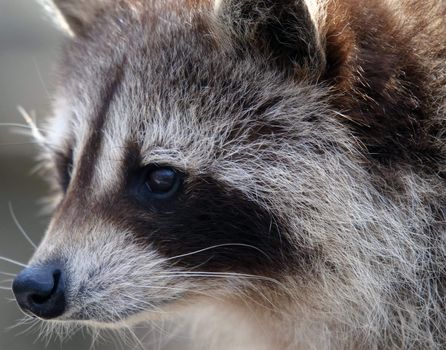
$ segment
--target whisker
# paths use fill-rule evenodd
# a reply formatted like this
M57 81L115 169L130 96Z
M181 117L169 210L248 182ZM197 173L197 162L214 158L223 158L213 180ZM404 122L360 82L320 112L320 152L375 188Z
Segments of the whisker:
M15 127L29 129L31 130L32 128L31 126L24 124L16 123L12 123L6 122L8 123L0 123L0 126L11 127Z
M13 207L11 202L8 203L10 213L13 220L15 224L19 230L25 238L32 246L34 249L38 249L36 245L27 234L20 223L19 222L14 212Z
M25 268L27 267L27 265L19 262L17 261L6 257L0 256L0 260L4 260L3 261L11 263Z
M88 350L94 350L97 340L99 336L99 330L95 329L93 329L91 335L91 343Z
M129 335L130 333L131 340L129 341L133 341L136 346L137 347L141 350L144 350L145 348L142 342L141 341L132 329L128 326L126 327L125 328ZM131 345L130 343L129 345Z
M147 290L158 289L166 290L170 290L176 292L191 293L205 296L214 299L218 301L223 301L223 299L219 298L216 296L205 292L200 290L187 288L181 287L160 286L155 286L151 285L146 287ZM162 311L166 314L168 312Z
M26 145L39 144L41 143L35 142L18 142L14 143L14 142L12 143L4 143L0 144L0 146L19 146Z
M22 326L27 325L36 320L34 319L29 316L26 316L16 321L15 324L12 325L6 328L6 331L10 331L14 330L14 329Z
M15 277L17 275L15 274L6 272L0 271L0 274L7 276Z
M4 287L0 286L0 290L3 290L12 291L12 287Z
M34 321L36 322L32 322L25 330L18 332L20 333L15 334L15 336L20 336L25 334L29 332L34 328L38 326L38 321Z
M47 98L50 100L51 98L51 94L50 94L48 89L43 78L41 71L35 57L32 58L38 78L45 93Z
M263 255L269 260L272 261L271 257L258 247L252 245L240 243L226 243L222 244L216 245L201 249L191 252L179 255L165 259L164 261L167 261L176 259L189 256L203 252L214 249L222 247L235 247L233 246L245 247L253 249L259 252Z
M164 312L158 307L154 304L148 301L144 301L137 298L131 295L126 294L125 297L125 298L130 299L137 302L138 303L146 305L154 309L153 312L156 312L162 314L166 313Z
M285 287L281 282L273 278L268 277L259 275L248 274L225 272L215 272L193 271L166 271L161 274L156 276L163 277L195 277L193 276L200 277L221 277L225 278L232 277L236 278L257 279L275 283L283 287Z
M169 278L175 277L186 278L216 278L225 279L236 278L242 280L265 280L269 282L277 283L281 283L280 282L273 280L266 279L261 276L244 276L224 275L202 274L166 274L164 275L156 275L159 277L164 278L162 277Z

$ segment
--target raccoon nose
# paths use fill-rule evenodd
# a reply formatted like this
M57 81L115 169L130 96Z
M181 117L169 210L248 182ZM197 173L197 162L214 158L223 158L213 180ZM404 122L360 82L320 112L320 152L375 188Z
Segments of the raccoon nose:
M59 265L44 265L24 268L15 279L12 287L18 304L24 312L33 314L44 319L51 319L62 315L66 306L65 286L66 284L64 271Z

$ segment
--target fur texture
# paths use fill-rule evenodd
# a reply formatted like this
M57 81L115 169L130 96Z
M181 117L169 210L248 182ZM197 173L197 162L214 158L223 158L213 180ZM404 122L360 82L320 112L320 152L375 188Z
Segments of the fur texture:
M166 0L54 1L75 35L67 43L59 65L59 84L55 100L55 115L46 132L47 165L59 180L53 217L46 236L29 264L43 264L55 258L64 260L69 276L68 311L53 323L64 325L88 324L94 327L117 327L159 317L175 319L182 332L190 334L193 349L443 349L446 345L446 249L445 206L446 28L446 5L445 1L397 0L232 1ZM172 166L184 175L183 189L175 200L142 206L132 197L131 178L141 168L152 163Z

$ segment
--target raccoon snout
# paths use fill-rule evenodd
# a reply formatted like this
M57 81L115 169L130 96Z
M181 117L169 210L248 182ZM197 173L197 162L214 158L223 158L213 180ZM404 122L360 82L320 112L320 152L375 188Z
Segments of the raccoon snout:
M66 306L66 283L65 274L60 264L52 264L24 268L16 277L13 283L13 290L18 304L23 311L37 316L44 319L51 319L59 316L64 313Z

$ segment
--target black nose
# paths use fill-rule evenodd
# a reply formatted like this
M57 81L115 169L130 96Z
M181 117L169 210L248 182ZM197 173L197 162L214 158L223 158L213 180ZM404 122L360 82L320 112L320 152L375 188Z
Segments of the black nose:
M19 305L24 312L30 313L45 319L51 319L62 315L66 307L65 284L65 275L60 265L51 264L51 265L28 267L21 271L15 279L13 283L13 291Z

